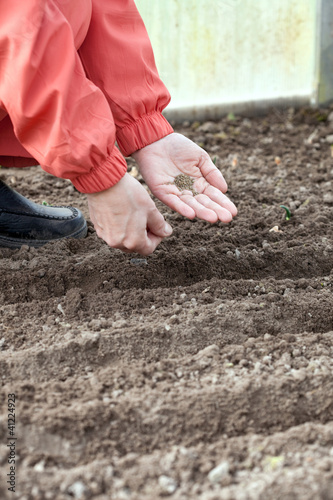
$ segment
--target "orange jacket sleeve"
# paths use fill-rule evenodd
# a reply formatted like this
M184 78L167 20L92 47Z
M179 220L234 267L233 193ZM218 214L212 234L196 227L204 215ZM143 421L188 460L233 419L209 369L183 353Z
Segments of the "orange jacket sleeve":
M92 0L92 17L88 33L79 51L88 77L103 91L111 108L117 129L116 136L119 147L125 156L173 132L172 128L162 115L162 111L170 101L170 95L159 77L156 67L153 52L146 29L133 0Z
M46 171L58 177L69 178L81 192L98 192L113 185L126 173L126 162L115 144L116 138L125 155L170 133L171 127L167 125L160 112L170 99L166 90L157 75L152 55L147 63L145 56L149 43L140 18L132 2L124 0L93 0L92 34L89 28L82 52L85 71L75 46L72 27L54 0L0 0L1 23L0 38L0 107L6 110L12 122L15 134L21 144L42 166ZM120 34L113 22L107 25L103 41L93 35L97 23L105 24L104 20L98 19L107 4L111 4L115 10L114 15L121 15L126 18ZM99 77L99 69L90 68L89 57L85 55L88 47L98 60L101 51L101 67L105 65L105 57L112 53L112 66L117 65L116 74L105 72ZM142 97L128 89L140 87L142 75L149 76L149 84L143 83L146 92L141 105ZM134 64L134 53L137 69L129 76L122 62L124 58ZM129 91L133 95L131 101L124 106ZM126 137L131 147L121 146L127 141L121 137ZM104 87L112 89L112 98ZM83 15L78 6L78 15ZM132 48L135 43L137 52Z

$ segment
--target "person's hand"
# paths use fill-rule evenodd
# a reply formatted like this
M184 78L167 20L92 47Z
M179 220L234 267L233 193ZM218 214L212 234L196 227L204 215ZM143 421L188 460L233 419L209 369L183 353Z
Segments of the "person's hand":
M172 229L166 222L143 186L129 174L125 175L119 182L112 187L104 191L87 195L90 216L98 236L104 240L111 247L120 249L126 252L136 252L142 255L150 255L161 241L172 233Z
M230 222L237 213L236 207L224 194L227 190L227 185L221 173L215 166L207 153L193 142L181 134L173 133L131 154L138 163L141 174L152 193L162 202L185 217L192 219L196 217L213 223L219 220L225 223ZM175 184L177 176L182 174L188 176L194 181L190 189L178 188Z

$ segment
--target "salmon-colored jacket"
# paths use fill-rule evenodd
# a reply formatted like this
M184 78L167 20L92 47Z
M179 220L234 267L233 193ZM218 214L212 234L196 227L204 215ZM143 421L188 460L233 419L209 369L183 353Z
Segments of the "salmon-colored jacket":
M58 177L69 178L79 191L89 193L105 190L119 181L127 169L124 157L171 133L173 129L161 113L170 100L169 93L158 76L148 35L133 0L0 0L0 164L7 166L23 166L40 164L44 170Z

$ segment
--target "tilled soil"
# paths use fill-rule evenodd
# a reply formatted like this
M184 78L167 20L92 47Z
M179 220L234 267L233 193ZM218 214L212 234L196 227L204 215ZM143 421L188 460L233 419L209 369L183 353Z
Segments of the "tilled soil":
M1 499L40 500L46 499L147 500L169 497L175 500L333 499L333 193L332 176L333 112L329 110L272 110L268 115L251 119L231 116L217 123L186 123L176 129L205 147L229 183L229 195L239 208L239 216L228 225L186 220L158 202L159 207L175 231L148 259L115 251L98 239L90 223L87 239L56 242L39 249L0 250L0 340L1 410L0 431ZM55 204L73 204L87 213L85 199L67 181L56 179L37 169L0 169L0 177L33 201ZM8 459L7 394L16 394L16 493L7 490ZM129 159L129 172L142 181L133 161ZM282 204L290 208L293 217L287 222Z

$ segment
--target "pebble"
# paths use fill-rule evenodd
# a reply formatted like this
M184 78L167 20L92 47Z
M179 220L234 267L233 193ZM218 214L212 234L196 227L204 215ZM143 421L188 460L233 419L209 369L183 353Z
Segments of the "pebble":
M159 485L163 492L169 494L169 495L173 494L176 490L178 485L177 486L177 482L174 479L170 477L165 475L161 475L158 480Z
M329 144L333 144L333 134L329 134L331 135L326 136L326 142L331 143Z
M333 194L332 192L328 192L323 195L323 200L324 202L329 204L333 204Z
M293 369L291 370L291 374L295 380L303 381L307 378L307 374L305 370L303 369L295 370L297 369Z
M76 499L81 499L86 497L89 491L85 485L82 481L77 481L70 486L69 486L67 492L71 495Z
M45 461L43 460L39 462L34 465L34 467L33 467L36 472L44 472L45 468Z
M57 309L64 315L65 315L65 312L61 304L60 303L57 305Z
M221 314L222 310L223 310L224 306L223 304L220 304L216 309L215 313L217 314Z
M279 225L278 227L277 225L273 227L268 231L271 232L281 233L283 232L279 229Z
M175 314L173 315L169 318L169 323L172 324L179 324L179 320L178 315Z
M218 483L229 475L229 464L227 461L223 461L217 466L209 472L208 477L209 481L212 483Z
M136 258L132 258L130 261L130 263L136 266L143 266L148 265L148 263L147 259Z

